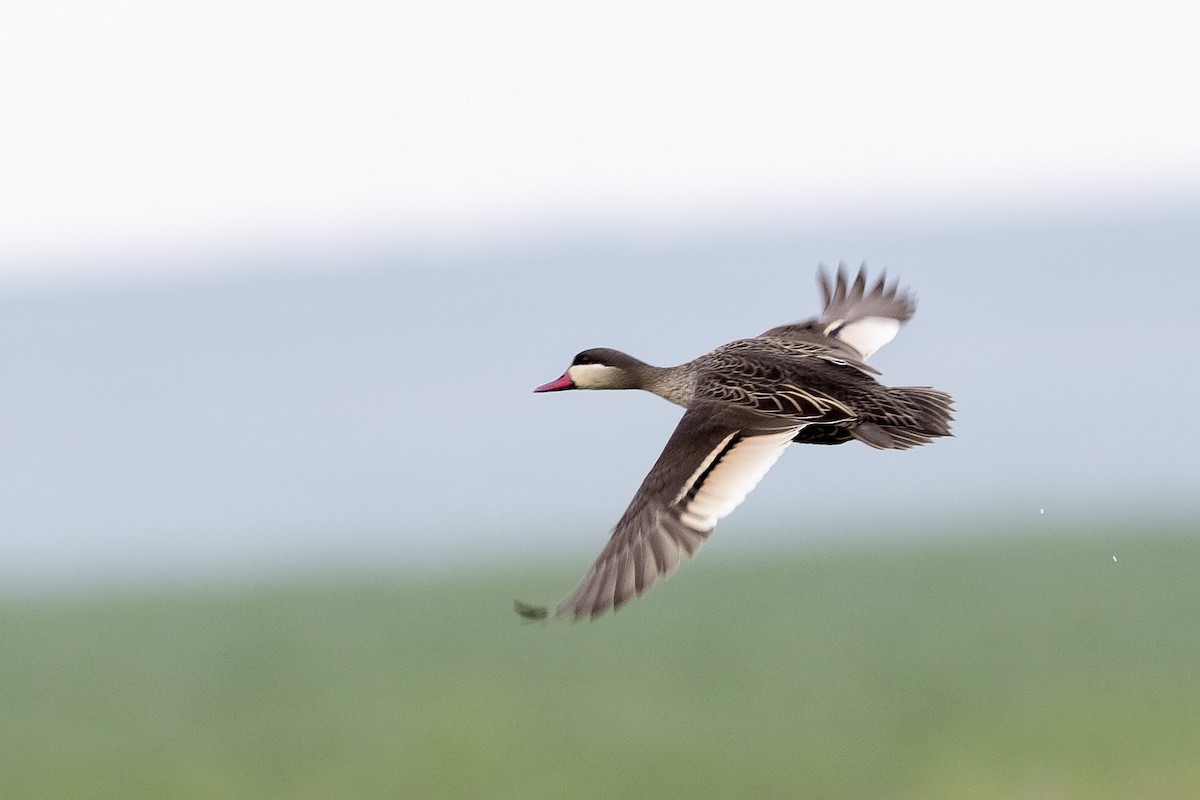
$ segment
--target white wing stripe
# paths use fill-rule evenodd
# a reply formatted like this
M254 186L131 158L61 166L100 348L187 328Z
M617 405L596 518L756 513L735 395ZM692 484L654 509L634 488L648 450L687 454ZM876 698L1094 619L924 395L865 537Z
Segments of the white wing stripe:
M702 462L698 468L689 478L672 502L672 505L679 504L689 492L694 484L726 446L733 437L737 435L736 430L723 439L709 454Z
M696 530L707 532L714 528L718 520L728 515L740 504L787 448L801 427L795 427L776 433L745 437L736 443L708 473L695 495L690 501L683 500L696 481L728 444L731 437L724 440L709 456L676 500L682 506L681 521Z
M836 322L827 328L828 333L858 351L864 359L868 357L895 338L901 325L900 321L892 318L876 316L870 316L839 326Z

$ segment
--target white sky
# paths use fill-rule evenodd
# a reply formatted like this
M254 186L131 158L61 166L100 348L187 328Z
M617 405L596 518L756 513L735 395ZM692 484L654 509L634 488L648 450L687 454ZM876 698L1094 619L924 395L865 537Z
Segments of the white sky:
M1188 3L784 3L358 2L10 2L0 32L0 284L77 277L81 272L122 269L120 256L174 249L374 236L451 237L616 217L630 224L670 224L767 212L804 217L1036 205L1049 199L1123 198L1200 190L1200 4Z

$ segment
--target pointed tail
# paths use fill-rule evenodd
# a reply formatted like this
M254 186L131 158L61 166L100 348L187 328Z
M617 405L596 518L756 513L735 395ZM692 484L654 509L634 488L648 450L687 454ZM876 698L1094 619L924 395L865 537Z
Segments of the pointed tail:
M851 435L869 445L881 449L907 449L928 443L935 438L951 435L950 424L953 419L953 399L949 394L929 387L894 387L889 390L890 403L878 413L870 414L850 431Z

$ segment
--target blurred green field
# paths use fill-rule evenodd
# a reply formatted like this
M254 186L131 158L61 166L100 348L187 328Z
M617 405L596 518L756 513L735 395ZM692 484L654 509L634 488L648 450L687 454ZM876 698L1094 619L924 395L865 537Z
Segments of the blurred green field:
M703 557L621 613L595 624L522 624L511 610L512 597L544 602L567 593L585 564L484 576L311 579L251 586L3 601L0 614L0 796L15 798L629 798L1200 798L1200 536L1178 526L1155 532L981 538L762 554L757 560Z

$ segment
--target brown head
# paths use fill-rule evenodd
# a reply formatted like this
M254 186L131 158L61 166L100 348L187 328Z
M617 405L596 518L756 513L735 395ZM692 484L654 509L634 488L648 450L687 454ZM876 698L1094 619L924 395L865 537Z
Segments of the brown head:
M547 392L574 389L630 389L645 388L645 380L650 366L620 351L609 348L592 348L578 353L566 371L560 378L537 387L534 392Z

